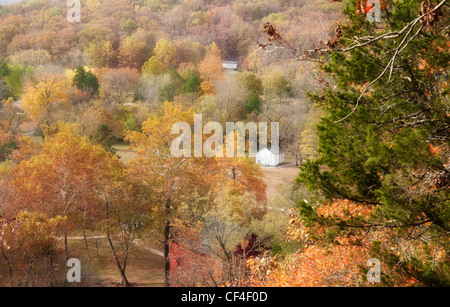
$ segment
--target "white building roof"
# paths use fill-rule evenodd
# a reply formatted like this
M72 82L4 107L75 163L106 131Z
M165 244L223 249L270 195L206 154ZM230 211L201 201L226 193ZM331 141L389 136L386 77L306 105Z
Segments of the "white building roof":
M238 66L238 61L224 61L222 64L224 69L228 69L237 70Z
M259 150L257 154L259 154L267 151L268 152L272 154L273 155L282 155L283 154L281 150L281 148L278 153L278 154L277 153L276 154L274 150L266 148L262 148L264 149Z

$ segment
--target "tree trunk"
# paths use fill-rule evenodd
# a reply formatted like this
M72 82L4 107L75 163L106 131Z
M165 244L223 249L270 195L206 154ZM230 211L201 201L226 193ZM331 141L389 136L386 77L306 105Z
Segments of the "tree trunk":
M53 255L50 255L49 261L50 263L50 277L51 275L50 287L54 287L57 283L54 272L54 268Z
M69 259L68 244L68 235L66 230L64 233L64 241L65 253L65 257L66 263L67 263Z
M126 273L124 268L121 264L118 256L116 252L112 241L108 230L106 233L106 234L111 250L117 266L119 270L120 274L122 278L122 282L126 287L130 287L130 284L126 276Z
M13 275L12 266L4 250L2 245L0 245L0 249L5 260L7 264L8 268L9 275L11 284L12 285L14 284L14 280Z
M85 222L83 225L83 236L86 249L89 261L90 262L92 262L89 248L86 234Z
M170 222L167 218L164 229L164 264L165 280L165 284L164 282L165 287L170 287L170 236Z
M126 287L130 287L130 284L126 276L125 268L121 265L119 258L117 254L110 235L108 226L109 218L109 203L105 194L105 200L106 198L105 205L105 211L106 209L105 216L107 221L106 230L106 236L112 252L114 258L118 269L122 278L122 282Z
M170 221L169 217L170 211L170 199L166 199L166 203L165 214L166 212L164 231L164 239L163 243L164 247L164 265L165 279L164 283L165 287L170 287L170 226Z
M86 249L89 261L89 262L93 262L92 261L88 244L86 233L86 220L87 222L86 213L86 208L85 208L84 212L83 221L83 236ZM86 203L85 202L85 207L86 207Z
M32 272L32 268L34 263L34 259L31 259L28 267L26 278L24 283L24 287L27 287L29 282L30 276Z

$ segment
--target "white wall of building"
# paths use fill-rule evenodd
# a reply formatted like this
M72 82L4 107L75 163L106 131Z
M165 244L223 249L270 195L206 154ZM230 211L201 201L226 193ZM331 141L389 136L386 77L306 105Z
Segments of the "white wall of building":
M256 163L262 165L260 166L269 167L275 167L283 162L284 162L284 154L280 153L281 154L276 155L266 148L257 153L256 156Z

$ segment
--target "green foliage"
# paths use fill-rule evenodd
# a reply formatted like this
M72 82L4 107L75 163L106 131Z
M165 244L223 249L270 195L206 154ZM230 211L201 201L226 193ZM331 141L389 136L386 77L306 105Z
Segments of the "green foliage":
M246 87L250 93L255 95L260 96L263 94L263 87L262 80L254 74L249 72L243 72L245 73L241 73L238 77L240 82L242 82Z
M158 97L160 102L170 101L174 101L175 97L179 94L182 87L184 86L185 82L183 78L180 75L174 68L171 68L167 70L167 71L170 76L170 83L167 84L159 89Z
M25 69L21 67L11 66L9 66L9 71L8 75L4 77L4 79L9 88L10 95L14 100L18 100L22 94L23 90L22 81L22 77L26 75L31 74L32 68L27 68Z
M158 95L160 103L161 102L170 101L174 101L177 91L175 84L171 83L169 83L161 88L159 91L159 95Z
M54 7L50 9L46 12L46 16L47 15L51 17L58 16L62 14L62 9L58 7Z
M181 89L181 93L201 93L201 86L202 80L198 71L193 71L188 77L185 83Z
M139 125L136 120L136 118L132 115L134 114L130 114L127 120L124 124L124 130L133 131L140 131L140 129Z
M256 94L252 93L245 106L247 113L250 113L254 111L259 112L260 112L261 108L261 101L260 97Z
M0 101L1 103L4 99L5 100L10 97L10 95L9 88L4 80L0 77ZM0 106L0 111L1 109L1 104Z
M293 93L293 88L290 82L283 76L278 76L274 81L273 86L275 95L280 96L292 97Z
M198 11L193 13L189 16L188 25L189 26L200 26L206 24L210 19L210 15L207 13L202 11Z
M243 72L238 77L239 82L245 85L249 93L249 96L246 103L245 108L247 113L250 113L254 111L259 112L261 111L261 97L264 91L262 80L254 74L249 72Z
M75 71L75 75L73 79L73 84L79 88L80 89L82 89L84 85L84 81L86 76L86 72L83 66L78 66Z
M271 24L275 24L275 25L280 22L286 21L288 19L286 15L283 13L273 13L267 16L268 17L263 18L263 21L267 21L271 23Z
M127 19L127 20L122 21L119 27L121 30L125 32L129 35L130 35L137 29L137 25L136 22L131 19Z
M84 83L84 87L91 90L92 92L97 93L98 93L99 88L99 84L98 79L94 74L90 72L86 72L86 74L83 83Z
M6 77L10 74L10 70L8 65L4 59L0 59L0 77Z

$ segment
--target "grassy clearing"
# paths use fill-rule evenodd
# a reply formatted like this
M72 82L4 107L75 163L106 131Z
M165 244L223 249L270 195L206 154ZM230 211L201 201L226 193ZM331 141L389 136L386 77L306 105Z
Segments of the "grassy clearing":
M124 143L120 143L112 146L112 148L116 150L116 154L118 155L120 159L124 164L128 164L131 161L136 157L136 154L134 150L130 150L129 144Z
M297 177L299 172L299 168L294 164L283 167L271 168L261 168L264 175L264 181L267 186L266 190L266 194L269 201L277 194L281 186L291 182Z
M140 246L134 245L133 249L130 255L127 264L127 277L133 287L160 287L164 286L164 262L162 257L151 252ZM112 255L106 238L99 238L97 239L88 239L89 253L91 257L91 261L94 274L97 274L101 281L103 286L120 286L121 278ZM69 239L69 252L77 255L82 253L87 257L81 262L89 262L84 241L79 239Z

